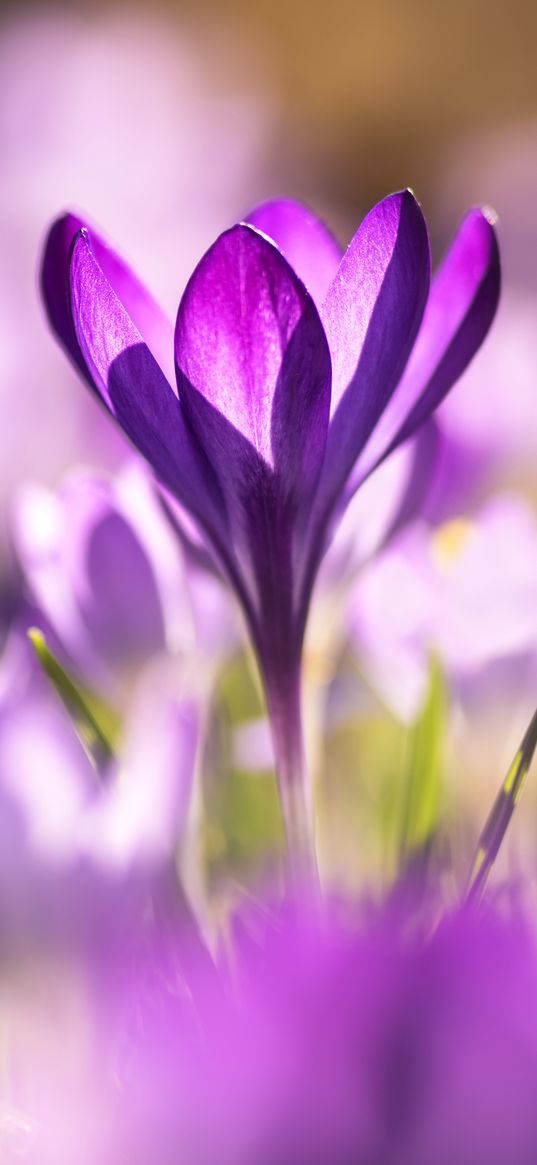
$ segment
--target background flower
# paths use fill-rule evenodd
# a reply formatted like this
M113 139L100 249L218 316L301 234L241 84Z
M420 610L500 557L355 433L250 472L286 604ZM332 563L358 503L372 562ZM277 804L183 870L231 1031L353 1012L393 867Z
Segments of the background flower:
M16 494L12 524L16 547L30 597L72 670L102 694L124 705L129 689L143 665L160 654L195 653L197 641L193 593L196 584L190 585L188 562L165 517L146 470L132 458L114 479L81 470L67 478L58 494L37 485L26 484ZM220 642L224 643L226 619L231 624L231 612L226 611L222 588L205 572L202 585L204 606L209 614L211 606L219 609L222 624ZM211 649L213 665L218 659L218 641L214 637ZM233 641L231 627L227 639Z
M349 628L363 668L399 714L414 715L425 694L430 654L437 656L454 685L472 678L476 685L493 661L518 658L537 651L537 523L529 506L513 495L495 498L473 516L448 523L434 531L419 523L409 527L389 549L359 575L349 603Z
M84 746L57 694L51 689L28 643L13 634L2 661L0 715L0 833L2 841L0 888L3 951L8 952L19 945L34 952L60 942L68 951L89 942L89 947L109 936L118 942L125 941L131 927L138 927L151 894L162 895L174 864L180 838L186 836L200 727L199 676L195 684L184 665L181 696L177 663L173 685L163 669L152 668L138 687L116 756L101 756Z

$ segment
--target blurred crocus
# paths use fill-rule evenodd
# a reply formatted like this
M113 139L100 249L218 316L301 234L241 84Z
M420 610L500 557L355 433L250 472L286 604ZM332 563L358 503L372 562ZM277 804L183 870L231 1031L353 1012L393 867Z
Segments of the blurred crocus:
M82 679L122 705L143 665L160 654L198 653L201 664L200 644L208 648L204 624L192 593L201 585L205 616L213 628L211 648L213 666L224 647L233 641L233 623L222 586L206 575L197 583L198 575L188 563L163 514L146 470L132 459L114 479L83 470L72 472L57 494L41 486L25 484L15 496L12 526L15 544L30 594L68 663ZM213 624L220 626L216 635Z
M363 923L340 922L331 907L315 918L303 904L298 917L279 910L259 919L252 933L235 931L232 976L224 969L217 980L186 981L162 951L141 966L115 964L114 989L99 994L97 1072L81 1074L83 1088L71 1098L68 1127L62 1096L54 1096L48 1064L43 1083L47 1104L41 1104L41 1126L25 1139L29 1160L66 1163L65 1145L78 1141L77 1159L83 1165L97 1158L102 1165L186 1162L190 1165L305 1165L366 1165L431 1165L534 1163L537 1118L534 1095L537 1066L537 958L534 933L521 921L462 911L442 921L430 938L409 935L404 920L373 916Z
M522 660L529 654L537 659L537 524L530 506L517 495L501 495L486 504L471 517L454 519L433 530L423 522L414 522L357 575L348 600L347 624L365 676L396 714L407 720L416 714L427 689L431 653L437 657L455 692L473 682L474 687L486 681L487 669L498 662Z
M137 926L150 894L161 889L174 865L178 844L187 824L199 731L199 693L185 668L181 684L157 667L145 674L134 699L117 757L109 752L99 758L83 745L58 697L49 687L27 643L13 631L4 655L0 678L0 908L2 916L2 942L6 947L16 939L32 946L60 939L72 947L79 940L95 939L95 934L123 936L130 925Z
M310 848L300 721L300 671L302 644L314 580L332 528L356 490L383 460L422 426L473 356L494 318L499 288L499 261L493 225L485 213L475 209L466 217L430 289L429 241L421 210L410 190L388 197L369 213L343 257L326 228L307 210L289 201L266 204L220 237L194 270L178 309L174 347L177 388L172 388L172 331L156 304L100 236L71 214L55 222L49 234L42 269L42 285L50 323L75 364L161 480L199 524L242 605L264 678L285 820L291 849L306 854Z

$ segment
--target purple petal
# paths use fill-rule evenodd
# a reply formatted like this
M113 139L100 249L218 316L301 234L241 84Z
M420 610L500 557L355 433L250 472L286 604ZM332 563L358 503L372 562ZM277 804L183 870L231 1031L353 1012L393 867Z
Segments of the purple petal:
M87 377L87 371L77 339L72 317L69 290L69 271L71 250L76 235L82 229L87 230L93 252L102 270L157 361L173 383L172 349L173 341L172 325L154 299L130 269L104 241L96 231L76 215L67 213L53 223L46 240L41 269L41 287L47 313L51 327L83 375Z
M41 289L48 320L52 330L84 377L87 373L77 340L70 309L69 288L69 264L71 247L76 234L85 225L77 216L67 213L55 220L50 228L46 240L42 259L40 277Z
M324 454L330 399L330 359L326 339L313 301L278 249L249 225L242 224L223 234L200 262L185 291L178 313L175 347L179 394L197 437L210 456L230 497L248 505L256 491L271 482L279 498L296 502L311 494L318 478Z
M351 471L364 445L392 396L413 344L422 316L429 288L430 260L427 229L421 210L412 193L407 190L384 199L369 213L350 244L328 295L322 314L332 356L334 414L330 426L319 504L321 510L331 508Z
M165 646L165 632L162 606L152 565L135 529L118 509L109 489L96 480L87 479L65 491L64 506L66 533L67 568L77 605L93 646L101 658L115 667L135 667Z
M85 232L80 232L73 245L70 272L71 307L77 340L89 375L101 399L133 443L148 461L157 475L199 519L213 533L224 535L225 513L209 466L196 448L184 421L180 403L148 347L99 265Z
M291 200L277 199L262 204L247 215L245 220L273 240L308 289L318 308L320 308L336 275L343 253L342 249L323 222L308 208Z
M409 438L437 407L464 370L485 338L496 312L500 288L500 264L496 234L489 213L475 208L467 214L433 282L422 325L400 384L365 454L367 467L371 467L403 441Z
M57 495L39 485L26 484L15 495L12 519L12 535L28 589L53 632L61 656L67 655L76 673L117 701L118 680L130 675L149 658L168 647L191 645L193 632L181 554L156 501L149 474L133 458L114 482L83 470L70 475Z

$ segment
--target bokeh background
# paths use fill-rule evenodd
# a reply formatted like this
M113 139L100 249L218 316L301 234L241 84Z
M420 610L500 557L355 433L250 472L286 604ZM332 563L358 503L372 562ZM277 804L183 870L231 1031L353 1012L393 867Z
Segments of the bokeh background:
M176 35L179 70L186 50L205 74L202 88L224 97L241 92L270 102L274 118L272 141L264 156L276 182L285 180L300 192L333 207L353 221L357 206L366 205L394 186L410 179L424 196L437 197L447 170L462 163L451 154L464 142L477 162L483 135L519 132L523 122L529 129L537 111L534 48L537 25L535 6L526 0L453 2L448 7L412 0L408 4L390 0L370 5L350 0L321 3L316 0L260 0L252 5L243 0L158 0L150 6L121 3L26 4L4 0L0 8L4 29L16 19L41 20L56 12L68 20L77 16L92 27L117 13L122 23L124 47L131 37L131 23L145 17L167 19L170 42ZM470 184L470 196L482 197L479 175ZM137 92L151 86L151 76L138 77ZM95 60L96 82L105 63Z

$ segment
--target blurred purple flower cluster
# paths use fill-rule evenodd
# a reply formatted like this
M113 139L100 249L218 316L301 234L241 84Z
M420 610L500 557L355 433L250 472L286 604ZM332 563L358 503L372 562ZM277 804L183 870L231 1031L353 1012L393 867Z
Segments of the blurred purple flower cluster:
M323 916L304 901L298 915L284 906L267 915L235 917L232 960L221 956L217 964L193 955L184 931L170 932L149 950L104 952L85 986L92 1021L90 1031L81 1033L66 1082L54 1046L37 1046L26 1081L34 1109L29 1115L19 1090L2 1124L23 1159L43 1165L66 1165L75 1156L80 1165L116 1165L120 1162L207 1165L217 1158L226 1165L310 1165L365 1163L414 1165L516 1161L528 1165L533 1161L537 1124L534 1096L537 1061L537 955L534 936L519 919L507 922L490 913L459 912L441 922L432 937L409 935L401 917L375 911L358 923L327 904ZM55 983L51 992L54 1007L59 987L64 993L63 1014L75 1013L80 1001L69 996L66 983Z

